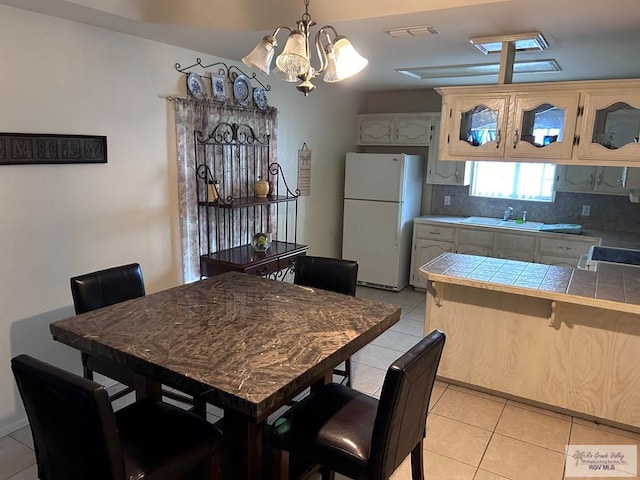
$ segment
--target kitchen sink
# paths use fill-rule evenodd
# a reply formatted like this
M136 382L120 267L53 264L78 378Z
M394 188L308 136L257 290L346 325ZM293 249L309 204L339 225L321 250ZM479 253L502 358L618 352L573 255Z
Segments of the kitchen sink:
M589 250L586 260L586 269L591 270L596 270L598 264L603 263L616 264L620 264L632 266L640 266L640 250L624 248L609 247L594 245Z
M461 221L461 223L465 223L477 225L494 226L504 228L511 228L516 229L537 231L544 223L531 222L519 223L514 220L503 220L499 218L483 217L469 217Z

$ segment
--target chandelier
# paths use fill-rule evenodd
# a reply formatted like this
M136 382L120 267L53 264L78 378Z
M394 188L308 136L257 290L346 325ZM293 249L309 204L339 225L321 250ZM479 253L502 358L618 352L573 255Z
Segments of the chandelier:
M346 37L338 34L333 26L322 26L316 34L314 43L319 61L318 69L311 66L311 45L309 37L311 27L316 25L308 12L309 0L304 0L305 10L301 20L297 20L297 28L293 29L283 26L276 28L272 35L265 36L251 52L241 60L249 67L253 67L269 75L272 62L277 44L276 37L279 32L284 29L290 32L282 51L276 58L276 70L279 77L288 82L299 82L296 88L306 96L316 88L310 81L324 72L323 81L331 83L341 81L356 74L366 67L368 60L361 56ZM334 34L332 42L330 33Z

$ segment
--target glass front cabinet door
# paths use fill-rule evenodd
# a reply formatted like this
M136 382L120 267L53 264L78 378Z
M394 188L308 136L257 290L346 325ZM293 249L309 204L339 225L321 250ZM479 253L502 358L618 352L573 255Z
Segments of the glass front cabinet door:
M455 96L451 99L449 117L448 150L451 155L472 157L499 158L504 157L504 137L507 123L508 95L483 95L479 96L461 97Z
M584 113L584 119L578 154L580 159L586 160L625 161L640 161L640 146L639 142L640 130L640 94L587 93L585 94Z
M571 159L575 135L575 129L579 98L579 93L563 92L559 94L516 94L514 101L513 126L505 140L506 156L511 157L561 159Z

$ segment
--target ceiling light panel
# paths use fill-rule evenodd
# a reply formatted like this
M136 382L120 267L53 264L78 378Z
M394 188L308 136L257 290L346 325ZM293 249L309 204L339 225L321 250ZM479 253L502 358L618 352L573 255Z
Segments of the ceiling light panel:
M500 53L504 42L510 42L514 44L516 51L541 51L548 48L548 44L540 31L530 33L484 37L474 37L468 41L485 54L496 53Z
M401 69L395 69L400 73L418 79L466 77L493 75L498 75L500 66L499 63L485 63L483 64L472 64L429 67L420 67ZM514 74L560 72L561 68L555 59L544 59L546 60L522 61L514 62Z

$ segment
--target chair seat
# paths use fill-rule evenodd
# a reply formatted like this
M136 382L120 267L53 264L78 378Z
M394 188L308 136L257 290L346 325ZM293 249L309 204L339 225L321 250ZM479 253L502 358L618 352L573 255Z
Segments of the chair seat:
M378 400L343 385L334 383L328 385L295 405L278 419L271 429L271 439L275 447L299 455L307 456L320 464L341 472L353 478L366 478L368 474L372 431L378 407Z
M160 402L147 400L141 400L115 412L125 464L126 478L152 480L172 480L179 479L191 470L193 465L214 454L216 443L221 439L221 432L214 426L202 421L202 418L177 407Z

